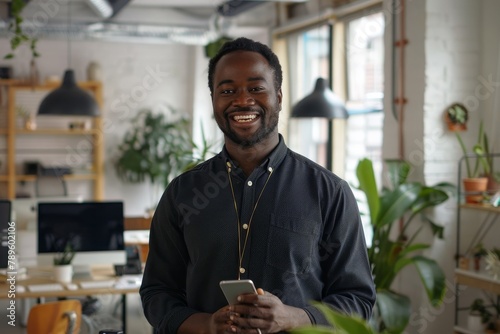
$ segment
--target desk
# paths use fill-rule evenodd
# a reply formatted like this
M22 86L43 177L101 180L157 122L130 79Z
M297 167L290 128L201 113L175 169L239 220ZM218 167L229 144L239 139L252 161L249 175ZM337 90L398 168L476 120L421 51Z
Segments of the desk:
M125 234L128 231L133 231L150 230L151 221L151 217L126 217L124 220L124 224ZM145 240L135 240L131 242L126 242L127 245L135 245L139 247L141 254L141 258L142 262L146 262L147 257L149 250L149 237Z
M130 293L138 293L139 289L139 285L129 286L124 286L100 288L94 288L84 289L79 286L76 290L71 290L67 289L60 291L42 291L32 292L28 290L26 286L33 284L45 284L56 283L50 278L51 270L50 266L43 268L28 268L28 278L24 279L16 279L16 286L23 285L26 289L24 292L15 291L15 299L32 298L38 298L57 297L61 298L104 294L118 294L122 295L122 314L123 330L126 334L126 295ZM81 281L98 280L105 280L116 279L118 283L120 277L114 276L114 269L110 266L96 266L91 268L91 277L76 279L71 282L77 284ZM8 298L8 284L0 284L0 298Z

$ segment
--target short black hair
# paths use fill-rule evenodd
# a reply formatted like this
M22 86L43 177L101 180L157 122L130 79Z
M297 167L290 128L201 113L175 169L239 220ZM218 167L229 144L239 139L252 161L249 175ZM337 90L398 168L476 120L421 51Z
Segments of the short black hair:
M256 52L262 55L268 62L270 66L274 71L274 79L275 89L278 91L281 87L283 78L281 65L277 56L267 45L261 43L244 37L241 37L225 43L214 57L210 59L208 70L208 84L211 94L213 94L214 87L213 89L214 72L217 64L224 55L237 51L247 51Z

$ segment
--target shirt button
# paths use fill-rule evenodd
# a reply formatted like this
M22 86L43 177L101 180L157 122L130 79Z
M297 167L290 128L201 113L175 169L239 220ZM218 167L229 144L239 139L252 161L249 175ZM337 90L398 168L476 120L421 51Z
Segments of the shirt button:
M248 181L247 184L247 185L251 187L253 185L252 181Z
M243 273L241 274L245 273L245 268L241 267L240 268L240 273Z
M242 228L243 226L243 229L247 230L248 228L248 224L243 224Z

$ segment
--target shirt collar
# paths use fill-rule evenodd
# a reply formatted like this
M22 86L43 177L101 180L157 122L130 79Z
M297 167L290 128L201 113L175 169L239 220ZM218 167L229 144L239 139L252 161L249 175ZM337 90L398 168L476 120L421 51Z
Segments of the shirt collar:
M271 166L274 170L279 166L285 157L288 149L281 134L279 134L279 143L263 162L259 167L267 169ZM232 160L228 153L225 144L220 154L220 156L225 165L229 161L232 166L238 167L238 164Z

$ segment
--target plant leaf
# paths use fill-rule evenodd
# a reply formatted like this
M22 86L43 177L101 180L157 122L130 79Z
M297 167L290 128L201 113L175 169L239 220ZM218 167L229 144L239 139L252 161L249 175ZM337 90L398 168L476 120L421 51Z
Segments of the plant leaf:
M428 249L430 246L426 244L414 244L404 248L398 255L399 257L403 257L410 253L415 251L420 250Z
M389 333L402 333L408 324L411 312L411 303L409 297L387 290L377 291L377 299L376 304L385 325Z
M409 173L411 168L409 163L403 160L397 159L386 159L385 161L388 171L389 180L393 189L397 188L400 185L406 182Z
M378 214L380 206L380 199L378 194L378 190L371 160L365 158L359 161L356 171L357 176L359 183L359 187L365 194L367 201L370 213L370 218L373 225L376 220Z
M431 187L423 187L420 193L412 205L411 210L415 213L420 212L426 208L436 206L446 201L449 197L447 193L442 190Z
M415 265L419 273L419 275L427 293L428 297L434 307L439 306L443 298L446 291L445 276L442 270L439 266L436 261L423 256L418 255L412 258Z
M422 187L417 183L405 183L407 184L402 184L392 191L384 194L380 202L380 209L379 214L375 223L376 227L382 227L391 223L403 217L405 213L409 210L419 195Z
M365 320L356 315L351 315L343 314L327 305L322 303L316 302L312 304L321 311L327 320L333 327L334 329L322 326L306 326L291 330L291 333L298 334L330 334L334 333L343 334L348 334L352 333L359 334L375 334L368 324Z

